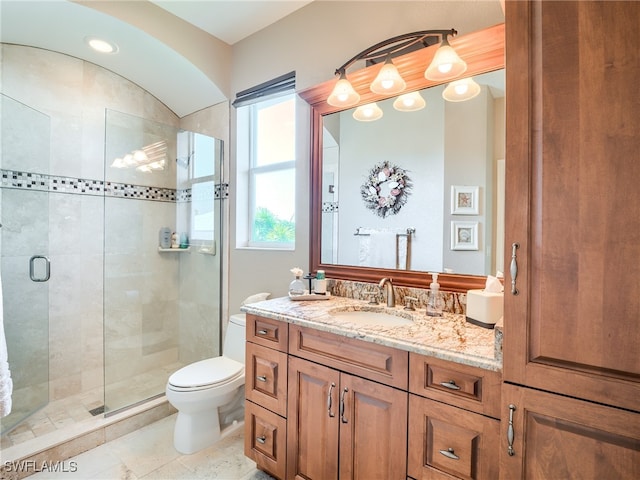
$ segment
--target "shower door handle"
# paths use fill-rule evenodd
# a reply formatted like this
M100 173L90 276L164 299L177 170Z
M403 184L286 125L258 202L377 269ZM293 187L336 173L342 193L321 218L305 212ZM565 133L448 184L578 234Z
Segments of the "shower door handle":
M48 257L41 255L35 255L30 258L29 263L29 271L30 279L34 282L47 282L50 278L50 261ZM36 260L44 260L45 270L43 277L37 277L35 271L35 264Z

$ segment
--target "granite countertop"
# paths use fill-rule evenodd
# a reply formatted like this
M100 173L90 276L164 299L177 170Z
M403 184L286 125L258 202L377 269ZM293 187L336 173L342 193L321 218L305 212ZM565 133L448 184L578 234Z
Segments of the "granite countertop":
M443 317L428 317L423 309L408 312L401 307L390 308L383 305L370 305L366 301L334 296L328 300L294 301L287 297L276 298L246 305L240 309L244 312L332 333L455 362L494 371L502 371L502 329L498 327L494 329L486 329L466 322L464 315L445 313ZM413 320L410 324L393 326L375 325L365 325L336 318L330 312L351 310L384 311Z

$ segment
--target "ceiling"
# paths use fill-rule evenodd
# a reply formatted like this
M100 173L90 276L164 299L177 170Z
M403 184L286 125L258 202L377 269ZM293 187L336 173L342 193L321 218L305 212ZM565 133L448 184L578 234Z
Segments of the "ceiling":
M196 66L160 40L127 23L88 6L64 0L0 0L0 42L37 47L62 53L94 63L110 70L136 83L158 98L180 117L221 102L227 99L218 86ZM234 0L152 0L151 3L205 31L226 43L231 45L275 22L307 4L313 0L264 0L256 1ZM116 55L99 54L90 50L83 39L90 34L112 40L118 44L119 50ZM174 88L178 80L182 88ZM143 59L145 68L139 68Z
M233 1L225 0L150 0L151 2L190 23L231 45L275 22L311 2L313 0L280 0L276 1L262 0L257 1L245 0L237 0Z

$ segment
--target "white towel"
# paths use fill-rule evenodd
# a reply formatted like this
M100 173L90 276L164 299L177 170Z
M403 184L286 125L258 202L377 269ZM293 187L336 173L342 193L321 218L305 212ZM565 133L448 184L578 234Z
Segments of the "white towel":
M362 235L360 239L359 262L361 266L366 266L380 268L387 268L396 269L396 233L388 231L372 231L367 235ZM363 229L360 229L361 233L363 233Z
M8 363L8 356L6 340L4 330L2 285L1 276L0 277L0 417L5 417L11 413L12 405L12 397L13 385L11 377L11 374Z

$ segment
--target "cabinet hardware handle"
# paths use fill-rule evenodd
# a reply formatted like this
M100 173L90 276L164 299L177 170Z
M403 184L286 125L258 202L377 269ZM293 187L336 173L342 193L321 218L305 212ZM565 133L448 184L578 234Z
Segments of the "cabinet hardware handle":
M460 390L461 388L456 384L454 380L450 380L449 382L441 382L440 385L446 388L453 390Z
M263 329L259 330L256 332L261 335L266 335L268 333L267 330Z
M29 273L31 281L36 282L47 282L50 278L50 261L48 257L41 255L35 255L30 258L29 263ZM43 260L45 268L44 277L37 277L35 274L35 260Z
M265 382L267 381L267 377L264 375L258 375L260 376L256 376L256 379L261 382Z
M266 442L266 437L264 436L258 436L260 437L256 437L256 441L261 444L265 444Z
M460 457L456 455L455 456L454 450L453 448L449 448L446 450L439 450L439 453L450 459L459 460Z
M507 435L508 445L508 456L514 456L515 454L513 447L514 437L515 436L513 422L513 413L516 409L516 405L510 404L508 408L509 408L509 419Z
M332 391L336 384L332 382L330 386L328 395L327 400L327 406L329 417L335 417L335 413L331 411L332 407Z
M348 423L348 421L344 414L345 412L345 396L348 391L348 387L345 387L341 395L340 410L341 419L342 423Z
M520 247L519 243L512 243L512 254L510 267L511 281L511 293L514 295L518 295L519 292L516 286L516 282L518 271L516 250Z

